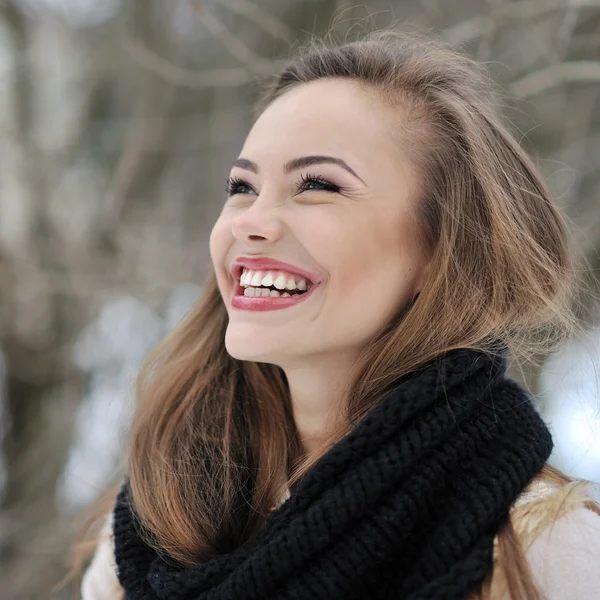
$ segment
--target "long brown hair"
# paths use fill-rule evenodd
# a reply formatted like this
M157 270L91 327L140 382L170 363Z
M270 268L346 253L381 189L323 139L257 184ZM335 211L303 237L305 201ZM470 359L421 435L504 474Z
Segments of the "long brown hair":
M582 329L575 309L578 274L567 223L530 159L511 135L497 112L498 91L480 64L428 36L379 30L358 41L339 44L329 38L313 39L302 48L265 91L257 107L258 115L274 100L296 86L322 78L346 78L376 92L399 113L395 135L405 155L420 172L422 184L415 205L422 246L430 257L429 273L418 296L363 349L342 404L343 424L318 454L303 455L292 416L290 395L285 375L278 366L236 360L227 353L223 340L229 318L212 273L198 304L181 325L149 357L138 380L138 404L130 432L127 468L137 515L163 551L188 566L232 550L254 536L287 485L293 487L320 457L376 404L393 381L441 353L461 347L495 351L489 340L500 340L520 360L554 351ZM510 523L502 530L501 546L510 557L509 587L521 598L539 598L523 554L516 551ZM550 469L549 474L562 482L569 479Z

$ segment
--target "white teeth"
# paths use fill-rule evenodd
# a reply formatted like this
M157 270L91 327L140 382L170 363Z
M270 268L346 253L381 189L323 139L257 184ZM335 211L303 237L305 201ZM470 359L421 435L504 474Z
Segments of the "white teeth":
M240 285L245 287L249 286L256 287L275 287L279 290L294 290L305 291L309 288L306 280L296 275L291 276L281 271L254 271L250 269L243 269L240 279Z
M244 296L251 297L271 297L290 296L290 294L286 292L282 294L277 290L271 290L264 288L246 287L244 290Z
M286 285L286 279L284 275L280 274L275 280L273 285L280 290L285 289Z
M263 279L262 271L256 271L250 283L251 285L256 287L261 285L262 277Z
M290 297L291 295L289 293L285 292L280 295L283 297Z
M263 287L268 287L273 285L273 278L272 274L269 270L266 275L263 277L260 285L265 286Z

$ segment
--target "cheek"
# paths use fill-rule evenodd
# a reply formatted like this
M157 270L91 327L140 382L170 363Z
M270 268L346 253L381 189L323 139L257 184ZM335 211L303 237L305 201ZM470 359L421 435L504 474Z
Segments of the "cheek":
M358 227L354 221L346 227L340 227L321 244L322 255L325 268L331 274L330 289L341 314L348 318L346 311L357 314L356 318L378 326L382 325L402 307L411 293L415 271L414 266L415 256L402 236L401 230L395 221L375 220L362 218Z
M219 218L213 227L209 239L209 248L211 259L219 288L222 294L226 291L226 287L230 284L230 279L226 270L227 253L232 243L231 228L226 219Z
M222 264L226 254L228 246L231 244L231 239L232 239L230 226L224 218L220 217L215 223L211 231L209 239L209 247L211 258L215 267L215 271L222 267Z
M400 272L395 278L391 278L389 269L385 270L380 268L357 269L352 273L344 272L334 285L329 299L328 322L328 330L340 344L347 344L361 347L379 333L395 316L405 304L409 296L410 282L407 274Z

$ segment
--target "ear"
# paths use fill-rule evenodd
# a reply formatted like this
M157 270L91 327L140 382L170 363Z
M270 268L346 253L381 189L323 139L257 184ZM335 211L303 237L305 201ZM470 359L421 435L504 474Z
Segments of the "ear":
M422 266L418 275L416 279L413 292L413 296L416 297L420 292L428 275L431 262L432 261L428 261L427 263Z

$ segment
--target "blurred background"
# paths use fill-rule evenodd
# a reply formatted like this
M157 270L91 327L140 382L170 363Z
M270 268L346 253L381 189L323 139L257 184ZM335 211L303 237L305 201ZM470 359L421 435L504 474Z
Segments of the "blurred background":
M250 110L261 80L276 71L295 43L332 27L349 40L366 30L396 22L431 29L485 63L509 96L504 108L518 139L535 158L555 196L576 227L575 245L587 256L592 294L583 299L589 316L597 312L600 221L600 0L369 0L359 3L321 0L0 0L0 596L2 600L67 599L69 588L53 594L50 589L65 573L68 545L82 510L118 475L132 406L131 385L142 358L181 318L198 296L209 265L208 234L225 198L225 179L251 125ZM556 447L550 462L573 476L600 480L600 392L591 363L600 359L600 333L589 320L587 347L578 339L535 371L514 369L513 375L528 384L555 436Z

